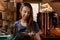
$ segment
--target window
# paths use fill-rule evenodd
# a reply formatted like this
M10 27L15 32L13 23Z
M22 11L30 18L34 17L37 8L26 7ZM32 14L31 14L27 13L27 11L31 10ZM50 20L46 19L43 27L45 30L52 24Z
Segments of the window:
M39 9L38 4L39 3L31 3L33 10L33 20L37 22L37 14L39 10L37 9Z

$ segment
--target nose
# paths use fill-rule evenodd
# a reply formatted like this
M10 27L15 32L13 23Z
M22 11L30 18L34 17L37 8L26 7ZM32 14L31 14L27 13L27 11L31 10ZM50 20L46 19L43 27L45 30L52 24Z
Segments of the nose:
M26 15L27 17L28 13L27 11L25 15Z

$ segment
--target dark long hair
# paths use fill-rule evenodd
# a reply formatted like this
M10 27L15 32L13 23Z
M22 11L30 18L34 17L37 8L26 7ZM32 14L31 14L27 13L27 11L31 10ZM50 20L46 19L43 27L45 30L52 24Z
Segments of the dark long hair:
M18 2L16 5L16 11L17 15L16 13L17 18L16 21L20 19L21 19L21 15L19 11L19 10L21 7L21 3Z
M33 25L33 11L32 6L28 3L22 3L21 8L19 9L21 9L26 6L30 8L30 14L28 18L27 19L27 28L31 30L34 28Z

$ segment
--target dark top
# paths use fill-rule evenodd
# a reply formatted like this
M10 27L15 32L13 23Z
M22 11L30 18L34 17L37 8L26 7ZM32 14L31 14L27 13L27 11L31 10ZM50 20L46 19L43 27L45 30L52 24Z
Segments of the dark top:
M14 28L18 30L16 31L25 32L25 31L29 32L29 31L26 27L21 24L21 20L19 20L14 23ZM33 22L34 26L34 29L32 31L36 33L39 32L39 27L37 23L35 22Z
M15 34L16 32L17 38L16 36L15 40L33 40L35 39L30 37L30 36L20 33L23 32L30 32L26 27L21 24L21 20L20 20L16 22L15 21L14 27L16 31ZM33 22L34 26L34 29L32 31L35 33L39 32L39 28L37 23L35 22Z

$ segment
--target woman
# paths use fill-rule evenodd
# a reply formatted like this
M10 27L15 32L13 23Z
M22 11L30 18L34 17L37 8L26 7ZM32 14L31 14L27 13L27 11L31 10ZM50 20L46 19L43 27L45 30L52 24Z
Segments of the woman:
M16 38L15 36L15 40L34 40L32 39L36 40L40 40L39 32L39 28L36 22L33 21L33 15L32 6L28 3L22 3L21 6L20 10L19 10L21 14L21 19L14 23L15 32L17 33Z

